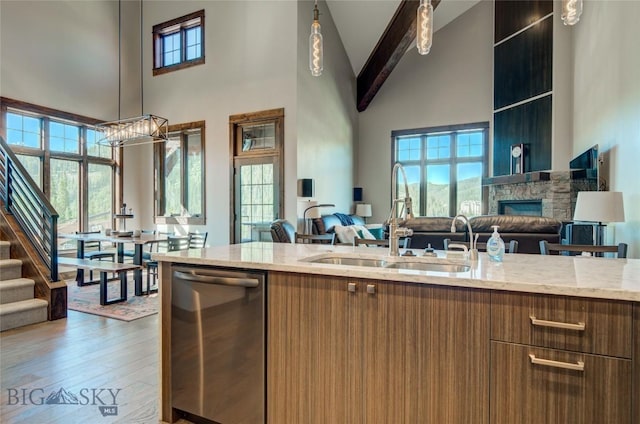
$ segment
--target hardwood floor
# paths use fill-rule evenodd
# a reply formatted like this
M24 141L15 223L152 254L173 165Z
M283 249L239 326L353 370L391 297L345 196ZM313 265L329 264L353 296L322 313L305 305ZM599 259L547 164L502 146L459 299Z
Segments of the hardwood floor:
M33 325L0 333L0 422L7 424L27 423L31 424L78 423L158 423L158 314L130 322L119 321L69 310L68 318ZM72 400L66 404L46 404L47 399L53 392L59 392ZM75 395L78 404L70 404L74 398L68 394ZM114 409L109 410L113 406L117 406L117 416Z

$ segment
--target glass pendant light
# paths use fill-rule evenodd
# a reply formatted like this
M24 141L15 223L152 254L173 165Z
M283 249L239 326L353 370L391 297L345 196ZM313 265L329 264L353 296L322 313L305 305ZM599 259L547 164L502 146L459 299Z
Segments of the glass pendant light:
M561 18L565 26L566 25L575 25L579 20L582 13L583 4L583 0L562 0L562 13Z
M309 64L311 72L313 76L321 76L323 69L323 38L321 32L321 27L319 23L319 13L317 4L317 0L316 0L313 12L313 22L311 26L311 33L309 39Z
M433 8L430 0L421 0L420 5L417 10L417 30L416 43L419 54L424 55L428 54L432 45L433 27Z

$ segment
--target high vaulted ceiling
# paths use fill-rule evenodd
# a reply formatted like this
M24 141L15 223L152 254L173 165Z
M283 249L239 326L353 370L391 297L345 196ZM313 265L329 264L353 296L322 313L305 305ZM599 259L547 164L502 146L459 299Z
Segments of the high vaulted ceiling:
M348 56L355 75L359 74L400 4L401 0L326 0L331 14L339 33ZM442 0L434 12L434 32L440 29L480 1L481 0Z

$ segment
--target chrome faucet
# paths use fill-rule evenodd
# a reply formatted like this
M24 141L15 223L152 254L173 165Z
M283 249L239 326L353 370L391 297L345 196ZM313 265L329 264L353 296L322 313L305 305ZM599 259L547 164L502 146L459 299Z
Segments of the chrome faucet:
M409 195L408 184L404 169L401 164L397 163L393 166L392 175L392 208L388 219L389 227L389 256L399 256L399 238L411 236L414 231L408 228L399 227L397 213L397 203L403 203L403 219L408 219L412 217L411 208L412 210L412 201ZM402 173L405 189L405 198L397 198L397 173L399 169Z
M469 246L470 246L469 251L469 259L472 261L477 261L478 259L477 240L477 236L474 238L473 232L468 218L465 215L459 214L453 218L451 226L451 232L454 233L456 232L456 221L459 220L467 225L467 227L469 234L470 241Z

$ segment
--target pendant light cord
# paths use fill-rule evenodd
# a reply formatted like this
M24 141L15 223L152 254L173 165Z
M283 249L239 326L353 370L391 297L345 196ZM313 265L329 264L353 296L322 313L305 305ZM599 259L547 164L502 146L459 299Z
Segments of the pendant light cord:
M118 120L122 119L121 118L121 38L121 34L122 30L121 25L121 0L119 0L118 5Z
M143 0L140 0L140 53L139 51L140 57L140 82L141 104L141 115L144 115L144 96L143 73Z

